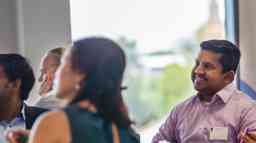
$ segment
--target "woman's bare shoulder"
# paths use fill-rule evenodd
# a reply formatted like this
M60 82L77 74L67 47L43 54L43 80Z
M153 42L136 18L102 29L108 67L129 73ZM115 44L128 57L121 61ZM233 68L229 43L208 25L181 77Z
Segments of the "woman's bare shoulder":
M70 141L70 129L68 120L66 115L65 112L61 111L51 111L44 114L38 119L32 129L32 137L34 141L32 142L38 143L38 141L41 143L42 141L47 142L56 142L54 141L61 142L66 142Z

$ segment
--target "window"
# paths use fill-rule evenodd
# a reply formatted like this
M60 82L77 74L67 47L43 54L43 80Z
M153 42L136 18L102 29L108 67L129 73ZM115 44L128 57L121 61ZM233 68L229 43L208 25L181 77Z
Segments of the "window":
M148 143L161 124L165 119L172 107L186 98L194 94L190 77L191 70L194 64L194 60L199 49L199 45L200 41L208 39L221 39L225 38L224 21L224 0L199 0L195 1L179 0L163 0L159 1L137 0L110 0L106 1L98 0L71 0L71 10L72 38L76 39L84 36L99 35L107 36L118 42L126 52L128 63L124 85L128 87L123 96L127 104L131 117L135 120L137 129L141 134L142 143Z

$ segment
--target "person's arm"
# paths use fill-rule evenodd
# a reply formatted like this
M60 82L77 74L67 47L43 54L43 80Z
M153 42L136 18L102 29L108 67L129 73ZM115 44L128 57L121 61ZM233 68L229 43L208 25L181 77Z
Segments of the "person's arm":
M48 92L52 90L53 84L53 77L52 73L46 73L44 77L42 78L44 78L39 88L39 95L43 97L46 95L47 95Z
M65 143L70 143L71 141L71 134L70 132L68 120L64 112L58 111L54 112L49 112L45 114L37 120L31 131L30 131L28 143L54 143L58 142ZM13 133L8 135L7 140L8 138L9 143L18 143L17 139L18 140L20 136L21 135L28 135L28 133L17 132L13 132Z
M157 143L161 141L168 141L173 143L177 142L176 133L175 134L176 130L177 116L175 112L176 112L174 108L165 122L164 125L163 123L159 129L158 133L153 137L152 142L153 143Z
M30 133L30 132L29 130L19 129L18 130L14 130L10 131L7 132L6 139L8 142L9 143L27 143L28 137Z
M29 138L29 143L56 143L54 142L70 143L71 141L71 136L69 124L68 120L65 113L61 111L57 111L55 112L50 112L45 114L42 118L38 120L33 128L32 128L30 137Z
M241 135L240 136L241 141L242 140L241 142L246 143L256 143L256 136L255 132L253 133L249 133Z
M245 112L243 116L242 117L240 132L239 134L240 142L247 143L256 143L256 105L253 106L246 111Z

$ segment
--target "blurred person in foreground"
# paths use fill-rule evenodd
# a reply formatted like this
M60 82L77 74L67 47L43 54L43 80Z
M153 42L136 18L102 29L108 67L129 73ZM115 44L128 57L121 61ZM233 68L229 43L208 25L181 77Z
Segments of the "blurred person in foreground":
M40 118L32 129L29 136L29 143L51 143L55 142L64 143L82 143L86 142L91 143L138 143L139 139L131 127L132 123L128 116L128 114L121 95L122 83L125 66L125 54L118 45L109 39L92 37L79 40L74 42L73 46L66 51L62 60L61 65L56 74L56 87L58 97L67 100L68 104L64 110L48 112ZM8 138L11 143L17 143L17 139L22 135L28 135L29 131L17 131L8 133Z
M201 49L197 58L196 63L192 71L192 79L194 87L197 91L197 95L190 98L178 105L173 109L165 122L160 128L158 132L153 138L152 143L157 143L163 141L182 143L225 143L223 142L235 143L242 142L243 138L238 135L241 134L246 134L250 133L255 134L256 126L256 106L254 101L249 97L237 89L237 88L234 82L235 75L240 59L241 54L237 46L226 40L209 40L201 43ZM245 140L244 143L248 143Z
M0 143L5 142L3 138L3 132L10 129L19 128L25 128L25 124L24 117L22 110L24 105L24 101L28 98L30 92L34 84L35 80L34 74L32 68L24 57L18 54L0 54Z

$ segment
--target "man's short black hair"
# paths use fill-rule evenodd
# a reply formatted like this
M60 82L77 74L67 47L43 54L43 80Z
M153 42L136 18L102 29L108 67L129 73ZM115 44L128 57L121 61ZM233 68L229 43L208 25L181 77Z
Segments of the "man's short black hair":
M21 100L26 100L33 86L35 81L35 77L31 66L30 65L24 57L18 54L0 54L0 66L3 66L5 74L6 74L8 80L12 82L12 81L21 80L21 90L20 88L21 93L20 96Z
M220 62L223 68L223 72L226 73L224 72L232 71L236 72L237 69L240 61L241 54L239 48L234 44L226 40L207 40L209 41L205 41L200 44L201 50L208 50L213 52L218 53L222 55L220 59Z

